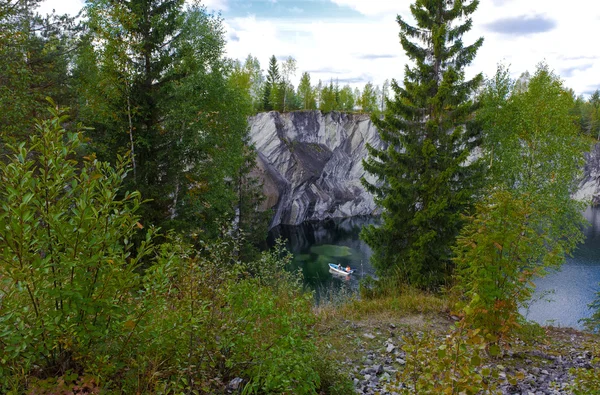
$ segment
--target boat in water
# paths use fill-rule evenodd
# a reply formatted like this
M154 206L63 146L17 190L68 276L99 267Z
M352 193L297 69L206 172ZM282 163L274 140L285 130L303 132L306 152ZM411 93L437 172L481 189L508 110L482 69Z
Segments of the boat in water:
M350 268L349 266L347 267L342 267L341 265L337 264L329 263L330 272L334 274L336 274L344 276L348 276L353 273L354 273L355 270Z

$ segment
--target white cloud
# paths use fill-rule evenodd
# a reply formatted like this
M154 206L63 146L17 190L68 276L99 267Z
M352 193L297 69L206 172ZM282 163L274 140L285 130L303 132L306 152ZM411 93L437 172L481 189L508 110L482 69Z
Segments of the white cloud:
M367 1L363 0L330 0L335 4L343 6L347 6L367 16L376 16L386 14L390 14L395 15L401 13L403 14L408 12L410 3L407 1L379 0L371 0Z
M571 0L568 7L562 1L550 0L530 0L526 1L509 1L499 2L495 5L489 2L481 2L478 11L473 15L474 27L464 41L473 41L476 37L485 36L485 41L470 70L481 70L490 76L494 73L497 63L502 61L510 66L515 77L526 71L533 72L539 62L544 61L559 74L563 70L592 63L591 67L575 71L569 76L563 75L566 85L579 93L585 92L591 85L600 83L600 63L584 59L600 57L600 47L589 45L590 38L597 37L600 32L593 12L582 11L596 8L594 0ZM507 36L489 32L485 25L502 18L513 18L524 16L540 15L556 22L556 27L548 32Z
M351 83L354 86L362 86L368 79L379 85L387 78L401 76L405 59L398 42L396 22L391 18L367 20L358 23L354 22L295 20L282 21L278 20L263 20L251 17L237 18L224 22L229 33L234 33L241 40L228 42L227 47L228 57L243 59L250 53L258 58L265 69L270 56L293 56L298 62L297 81L303 71L311 71L311 78L314 84L320 79L327 83L332 78L342 81L359 79L364 81ZM363 56L367 48L370 56Z
M201 4L207 7L208 9L216 11L227 11L229 8L228 0L202 0Z
M44 0L40 5L38 12L43 15L47 14L52 13L53 9L58 15L66 14L75 15L83 8L84 4L84 0Z
M404 65L407 61L398 39L399 29L395 21L397 13L410 21L409 6L412 0L330 0L338 5L350 7L366 16L362 19L336 20L334 15L308 19L292 12L287 19L261 19L254 17L225 19L228 37L237 37L227 43L228 57L243 59L250 53L258 57L264 68L272 54L279 56L294 56L298 62L298 78L303 70L322 70L312 74L313 80L372 78L374 83L381 84L387 77L402 80ZM499 62L509 64L515 77L526 70L533 72L539 62L544 61L559 73L563 72L566 85L581 94L600 84L600 47L592 44L600 32L597 0L570 0L567 6L563 0L487 0L480 2L479 8L473 16L473 30L465 36L464 43L469 44L484 35L485 41L475 60L468 70L468 76L482 71L489 76L493 75ZM543 33L527 34L522 33L533 30L528 26L520 30L521 34L500 34L489 31L489 24L502 20L515 22L532 20L532 16L555 23ZM48 12L55 8L57 12L76 14L83 5L83 0L46 0L41 7L41 12ZM235 4L227 0L202 0L210 10L228 10ZM507 33L505 27L495 31ZM394 54L398 57L377 57Z

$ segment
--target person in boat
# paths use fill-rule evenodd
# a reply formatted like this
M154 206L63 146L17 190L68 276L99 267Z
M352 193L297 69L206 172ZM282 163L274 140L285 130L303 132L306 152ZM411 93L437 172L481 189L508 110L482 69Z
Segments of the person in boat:
M338 270L342 270L340 263L339 265L338 263L337 268Z
M350 272L351 270L349 266L347 266L346 269L347 272Z

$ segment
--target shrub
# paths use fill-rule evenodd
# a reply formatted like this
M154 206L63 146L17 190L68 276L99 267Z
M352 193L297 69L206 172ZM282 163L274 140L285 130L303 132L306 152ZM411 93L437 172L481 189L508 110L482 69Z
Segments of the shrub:
M456 328L441 341L434 332L418 332L404 337L405 344L402 349L406 352L406 364L403 370L398 374L397 381L392 384L394 390L404 394L498 394L502 393L498 387L497 380L499 373L497 369L486 366L484 362L486 342L479 330L466 330L462 328Z
M0 164L1 183L0 188L0 283L0 382L5 383L4 391L16 390L23 382L17 377L29 374L40 376L61 375L72 369L77 370L87 363L120 353L127 342L126 334L136 327L134 291L140 287L141 279L138 270L141 259L153 250L149 239L141 243L133 255L132 237L142 227L135 213L141 203L139 194L120 191L121 181L126 173L123 160L115 169L91 156L78 163L74 152L82 145L79 133L66 133L60 124L65 120L58 111L52 110L53 119L37 123L37 133L26 143L11 147L12 155Z
M457 240L456 255L457 291L464 297L457 307L464 312L466 320L476 328L480 328L502 343L514 336L523 319L518 308L530 299L534 290L533 278L545 275L548 268L557 268L564 262L565 254L569 254L582 237L578 224L578 213L572 217L572 223L563 226L559 219L552 218L547 210L549 205L541 207L538 201L539 196L498 189L477 205L476 214L470 218Z
M79 134L66 132L60 125L66 119L53 109L53 119L38 123L38 133L28 142L12 148L14 154L0 165L0 332L0 392L9 394L32 393L105 393L210 394L223 392L229 379L243 377L245 393L292 393L315 394L324 387L332 393L349 388L348 381L328 374L318 355L314 330L313 296L303 291L301 278L284 270L291 255L279 247L248 264L239 263L233 236L192 247L173 234L162 235L163 244L155 245L155 230L149 229L144 238L138 237L142 226L136 213L142 203L139 194L121 191L121 182L126 175L125 162L120 161L116 170L90 156L77 161L76 151L82 144ZM133 237L141 241L134 246ZM320 375L327 379L322 385Z

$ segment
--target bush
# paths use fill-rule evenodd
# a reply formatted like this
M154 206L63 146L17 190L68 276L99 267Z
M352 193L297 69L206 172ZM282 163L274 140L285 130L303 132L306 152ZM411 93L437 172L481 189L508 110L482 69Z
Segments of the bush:
M403 370L398 375L398 380L392 384L394 390L404 394L502 394L497 382L499 371L484 364L486 344L485 338L480 335L479 330L466 330L462 328L456 328L442 340L438 339L434 332L420 332L405 336L403 349L406 353L406 364Z
M0 392L9 394L26 393L149 393L166 394L223 392L228 381L238 376L245 380L244 393L290 393L315 394L322 389L332 393L349 388L348 381L329 374L318 354L313 327L315 323L311 294L303 292L301 278L283 270L291 255L280 248L262 254L257 261L247 264L238 262L234 240L226 238L209 243L199 242L196 250L173 234L160 236L164 244L155 245L155 231L151 229L135 247L131 241L144 228L135 213L142 203L139 194L121 191L121 183L126 174L125 163L121 160L116 170L90 156L77 161L76 150L82 145L79 134L65 132L60 125L65 119L54 110L52 119L38 124L38 134L27 144L12 147L14 154L0 165L2 182L0 192Z
M138 270L141 259L152 251L150 238L142 243L133 254L132 238L142 226L135 214L141 203L139 194L120 191L121 181L126 174L123 161L114 169L91 156L78 163L74 158L81 141L79 133L66 133L60 125L64 120L58 111L53 111L54 119L37 123L37 133L29 141L10 148L14 154L0 163L1 184L0 189L0 308L2 312L0 316L0 378L4 391L18 391L24 375L30 374L42 377L64 374L71 370L79 371L87 363L121 353L127 343L127 333L137 326L135 291L142 285Z

